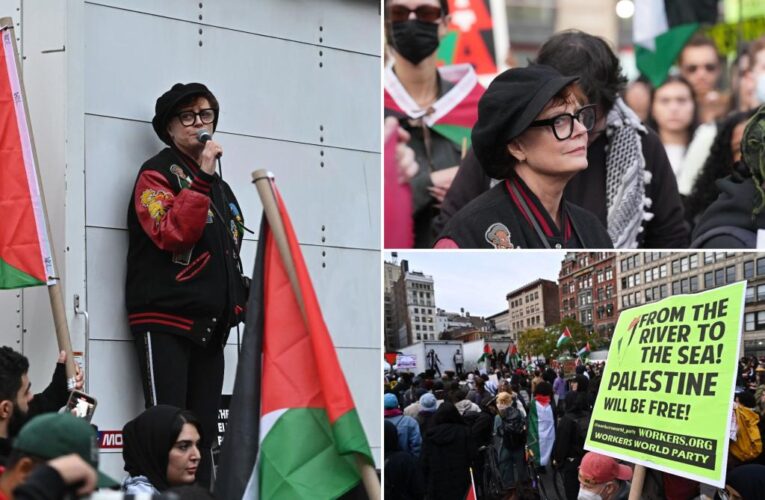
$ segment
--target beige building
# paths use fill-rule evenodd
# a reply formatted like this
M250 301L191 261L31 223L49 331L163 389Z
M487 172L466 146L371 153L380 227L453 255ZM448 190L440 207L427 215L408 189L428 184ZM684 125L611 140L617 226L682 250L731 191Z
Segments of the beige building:
M732 252L632 252L617 254L617 291L620 310L655 301L675 294L699 292L727 284L744 280L748 280L744 321L743 344L745 355L765 355L765 254Z
M513 341L517 340L518 334L523 331L534 328L543 328L560 322L559 297L558 285L554 282L542 279L538 279L507 294L509 318L509 330Z
M384 324L385 346L387 352L397 345L396 339L398 331L396 321L396 316L394 288L401 274L401 268L397 263L389 262L384 262L384 269L383 283L384 287Z
M420 272L410 271L408 267L408 261L402 259L401 266L401 274L394 287L394 298L397 314L397 323L395 345L390 345L393 349L424 340L438 340L438 333L436 329L436 312L434 286L433 277Z

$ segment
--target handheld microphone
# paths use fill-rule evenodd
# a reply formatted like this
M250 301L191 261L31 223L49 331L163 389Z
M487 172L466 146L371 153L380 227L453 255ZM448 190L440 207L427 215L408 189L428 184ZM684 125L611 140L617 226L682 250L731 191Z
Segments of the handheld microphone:
M203 144L212 139L212 137L210 133L205 129L199 129L196 134L198 141Z

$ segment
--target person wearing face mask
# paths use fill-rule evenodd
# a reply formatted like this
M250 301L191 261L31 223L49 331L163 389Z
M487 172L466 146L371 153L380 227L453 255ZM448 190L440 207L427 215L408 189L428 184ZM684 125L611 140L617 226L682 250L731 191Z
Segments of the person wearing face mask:
M431 246L435 235L432 223L456 173L463 151L469 143L470 131L476 119L476 107L483 90L471 65L465 64L437 67L437 51L440 41L446 34L449 21L448 0L385 0L385 22L387 43L393 59L384 72L384 116L394 116L411 137L408 145L414 150L419 170L411 180L415 247L426 248Z
M565 77L551 67L537 64L524 68L509 69L495 78L479 102L479 118L472 132L473 148L484 170L492 177L502 181L467 205L450 219L439 238L435 248L613 248L612 242L606 230L593 214L562 199L564 188L574 175L587 168L587 138L596 121L594 105L587 105L586 98L576 83L577 76Z
M593 452L587 452L582 459L579 471L579 489L578 500L625 500L629 497L630 482L632 475L632 469L625 465L620 464L613 458Z

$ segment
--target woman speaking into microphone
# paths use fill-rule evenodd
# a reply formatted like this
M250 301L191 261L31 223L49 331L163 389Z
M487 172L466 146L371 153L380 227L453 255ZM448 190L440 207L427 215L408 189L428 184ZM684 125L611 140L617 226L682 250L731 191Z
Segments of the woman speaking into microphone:
M146 407L165 404L193 411L200 418L204 439L200 447L202 457L197 478L202 485L209 485L212 465L211 445L217 429L216 422L224 375L224 346L231 328L243 320L247 291L239 257L244 223L239 205L231 189L216 172L216 161L222 154L222 148L213 137L219 117L219 102L204 84L197 83L177 83L157 100L152 125L159 138L168 146L143 164L136 179L128 210L129 247L127 260L126 303L130 327L136 343Z

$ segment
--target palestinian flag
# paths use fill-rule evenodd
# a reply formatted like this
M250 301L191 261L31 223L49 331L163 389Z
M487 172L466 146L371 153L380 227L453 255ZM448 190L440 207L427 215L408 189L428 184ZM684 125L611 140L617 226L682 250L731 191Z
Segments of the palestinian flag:
M586 345L577 352L577 356L580 358L586 357L591 352L591 348L590 347L589 342L587 342Z
M55 274L48 236L42 194L38 181L32 137L21 80L18 71L11 29L2 29L2 50L0 54L0 132L0 212L3 218L0 228L0 289L11 289L55 283Z
M276 242L276 237L265 216L262 221L253 280L249 298L244 340L239 358L231 404L229 424L222 447L220 472L215 485L216 498L237 499L298 499L337 498L358 484L360 479L355 460L359 456L370 465L374 463L368 443L324 320L295 234L279 193L269 178L270 187L274 193L290 257L285 263ZM290 277L289 259L294 263L294 278L301 293L295 293Z
M488 359L491 354L491 349L490 344L486 343L485 343L483 348L483 352L479 359L478 358L477 363L480 363Z
M528 422L527 446L529 455L527 459L529 463L533 462L536 467L540 466L540 458L541 456L539 438L539 421L536 402L532 397L529 405Z
M514 343L508 346L508 350L506 356L505 364L514 368L518 367L519 361L519 357L517 347Z
M717 0L646 0L635 3L635 12L633 20L633 38L635 49L636 64L641 73L647 77L656 88L667 78L669 70L676 60L685 44L702 24L715 24L718 13Z
M422 119L425 125L435 132L445 137L461 148L464 140L469 147L471 130L477 119L477 103L485 90L478 82L477 76L471 65L467 64L439 67L438 71L442 79L450 82L455 85L426 110L420 109L396 76L391 63L386 69L384 75L384 115L400 118Z
M478 499L475 485L473 473L472 468L469 468L470 475L471 481L470 487L465 498L465 500L476 500Z
M469 63L474 67L477 73L481 75L497 73L493 26L489 0L449 0L450 21L447 33L440 42L437 54L438 61L446 65Z
M563 346L572 341L572 337L570 332L568 328L566 327L565 326L564 330L560 336L557 341L557 348L559 349Z

